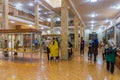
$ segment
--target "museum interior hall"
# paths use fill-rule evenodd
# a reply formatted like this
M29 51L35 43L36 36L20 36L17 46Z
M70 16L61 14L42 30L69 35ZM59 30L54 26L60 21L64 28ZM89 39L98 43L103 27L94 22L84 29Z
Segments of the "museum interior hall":
M120 0L0 0L0 80L120 80Z

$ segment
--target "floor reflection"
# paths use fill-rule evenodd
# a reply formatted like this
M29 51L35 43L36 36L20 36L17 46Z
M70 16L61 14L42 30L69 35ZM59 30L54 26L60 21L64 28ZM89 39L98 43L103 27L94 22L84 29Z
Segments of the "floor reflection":
M26 58L25 57L24 61L22 57L17 58L13 58L15 59L8 57L10 58L4 58L1 54L0 67L0 80L120 80L120 74L119 70L115 67L115 73L113 75L106 71L106 65L105 61L102 60L102 54L99 54L97 58L97 62L95 64L93 60L88 60L87 53L84 54L84 56L81 56L76 52L73 59L72 59L68 61L62 61L62 60L58 62L56 61L48 61L45 53L43 53L41 58L38 56L34 56L31 63L31 59L28 59L27 53L25 56Z

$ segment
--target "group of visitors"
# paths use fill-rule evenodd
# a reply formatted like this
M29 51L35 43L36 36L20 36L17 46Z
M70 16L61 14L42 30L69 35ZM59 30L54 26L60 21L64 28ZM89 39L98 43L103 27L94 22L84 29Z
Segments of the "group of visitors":
M114 67L116 54L117 50L116 50L114 42L110 39L108 39L108 42L107 40L105 44L104 41L101 41L100 44L96 38L95 40L94 40L89 43L88 52L88 59L92 59L92 54L94 54L94 62L96 62L96 58L98 54L98 47L99 47L103 50L101 51L103 55L103 60L107 59L106 60L106 66L107 70L111 72L113 75L114 71Z
M95 40L90 40L88 48L88 59L91 60L92 58L92 53L94 56L94 62L96 62L96 58L98 54L98 48L99 44L98 39L93 39Z
M94 39L89 41L88 52L88 60L92 60L92 55L94 55L94 61L96 64L96 60L98 53L98 48L99 48L103 51L101 51L103 55L103 60L107 59L106 60L106 66L107 70L111 72L113 75L114 71L114 67L116 54L117 50L116 50L114 42L110 39L107 39L109 40L105 42L104 40L99 43L98 40L99 39ZM83 39L84 38L81 38L80 47L80 54L84 54L84 47L85 43Z
M98 54L98 46L99 44L98 39L93 39L95 40L89 40L88 51L88 59L91 60L92 60L92 54L94 54L94 62L96 62L96 58ZM84 53L85 41L84 42L83 37L81 37L80 46L80 55L84 55Z

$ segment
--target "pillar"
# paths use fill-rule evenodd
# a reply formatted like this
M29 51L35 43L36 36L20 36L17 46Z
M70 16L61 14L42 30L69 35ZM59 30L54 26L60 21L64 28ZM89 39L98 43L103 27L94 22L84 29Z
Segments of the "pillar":
M34 12L35 15L35 29L39 29L39 4L36 3L34 9L35 14Z
M79 46L78 39L78 27L79 21L77 17L75 15L74 19L74 23L75 27L74 32L75 30L75 37L74 46L74 50L77 51L78 49L78 44Z
M83 27L81 23L80 24L80 40L81 38L82 36L83 38Z
M9 6L8 4L9 0L2 0L3 4L3 8L2 21L2 29L9 29L8 22L9 24L8 19Z
M62 37L61 35L62 40L61 45L61 57L63 60L67 60L68 58L68 11L67 6L65 2L65 0L62 0L61 14L61 23L62 33L61 31L62 35L61 33Z
M51 14L50 17L51 20L50 25L50 33L53 34L53 32L54 20L53 20L55 15L53 14Z

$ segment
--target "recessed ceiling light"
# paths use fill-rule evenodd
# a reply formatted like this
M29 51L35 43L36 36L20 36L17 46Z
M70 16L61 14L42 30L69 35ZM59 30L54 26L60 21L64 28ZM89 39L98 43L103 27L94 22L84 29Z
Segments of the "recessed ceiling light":
M95 17L99 15L95 13L94 13L91 14L87 16L91 17Z
M88 23L92 23L92 24L96 22L96 21L93 20Z
M93 27L95 25L92 24L91 26Z
M91 3L97 2L99 0L90 0Z
M52 20L49 18L47 18L47 21L50 22Z
M34 4L32 3L27 4L30 6L34 6Z

